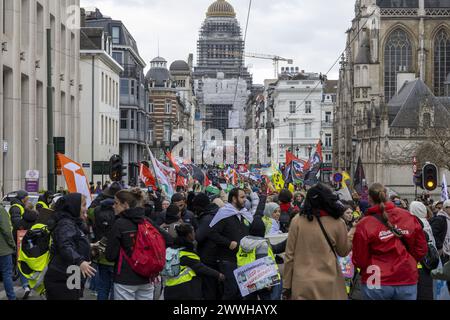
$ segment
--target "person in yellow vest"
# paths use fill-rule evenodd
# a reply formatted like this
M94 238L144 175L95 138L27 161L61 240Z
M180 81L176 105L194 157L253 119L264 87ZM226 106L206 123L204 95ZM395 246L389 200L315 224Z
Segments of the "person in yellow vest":
M21 190L16 192L16 197L12 199L11 203L11 207L9 211L11 222L13 228L13 232L14 240L17 244L17 232L20 230L28 230L32 228L38 218L37 212L33 210L33 206L29 203L28 198L28 194L25 190ZM24 292L23 299L26 300L30 294L31 290L29 286L28 281L24 276L20 274L20 281L22 285Z
M221 281L225 281L225 276L217 271L207 266L201 262L200 258L194 248L195 234L193 227L189 224L182 224L175 227L176 232L178 236L175 240L172 248L179 249L180 272L178 276L167 278L165 282L164 296L164 300L202 300L209 298L202 295L202 277L212 277Z
M261 216L256 215L250 227L249 235L243 238L240 243L239 251L237 255L237 264L239 268L252 263L257 260L268 256L272 258L275 263L275 254L280 254L285 251L287 240L277 245L271 245L269 241L264 238L266 227ZM246 297L245 300L281 300L282 290L281 275L279 275L280 279L280 283L273 287L260 290L260 291L253 293Z
M53 199L54 195L52 192L48 191L47 191L42 195L40 196L36 205L35 208L38 212L42 209L49 209Z

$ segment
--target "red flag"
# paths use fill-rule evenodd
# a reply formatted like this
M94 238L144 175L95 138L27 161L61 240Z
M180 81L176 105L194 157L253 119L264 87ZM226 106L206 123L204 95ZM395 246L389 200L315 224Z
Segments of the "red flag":
M177 164L175 160L170 152L167 152L166 155L176 172L178 174L180 170L180 168Z
M296 157L290 152L287 149L286 152L286 164L287 166L291 164L292 161L296 161L303 162L303 161Z
M187 179L181 176L177 176L176 186L179 187L185 187L189 184L188 183Z
M140 178L147 188L148 187L152 186L156 189L157 188L156 184L156 180L152 173L151 173L150 169L143 164L140 164Z
M211 185L212 184L210 180L206 174L205 173L204 186L205 186L207 187Z
M319 156L322 163L323 161L322 145L322 143L321 139L318 143L317 147L316 148L316 152Z

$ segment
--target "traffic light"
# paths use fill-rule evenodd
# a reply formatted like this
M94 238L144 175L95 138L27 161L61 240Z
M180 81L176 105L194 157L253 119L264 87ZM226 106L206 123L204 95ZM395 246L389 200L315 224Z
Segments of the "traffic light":
M113 155L110 160L110 177L113 182L121 182L123 177L124 177L128 174L123 171L127 169L123 166L123 162L122 158L118 155Z
M438 186L438 170L436 165L429 163L427 163L423 168L423 188L426 190L430 191L434 191Z

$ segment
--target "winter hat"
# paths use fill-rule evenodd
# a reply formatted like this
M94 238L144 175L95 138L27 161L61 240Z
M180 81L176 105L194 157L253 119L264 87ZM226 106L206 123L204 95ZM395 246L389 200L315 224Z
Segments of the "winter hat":
M174 205L170 205L166 210L165 222L166 224L170 224L176 222L180 220L180 211L178 206Z
M278 204L271 202L266 204L264 212L264 216L269 217L271 217L273 213L274 212L279 209L280 209L280 206Z
M209 197L204 193L198 193L194 198L192 202L192 206L195 207L204 208L208 206L211 202Z
M426 219L427 217L427 209L423 203L422 202L414 201L410 204L410 210L411 214L412 214L419 218Z
M16 194L16 199L21 200L22 200L29 196L28 192L27 192L23 190L19 190L21 191L17 191Z
M445 207L450 207L450 200L445 200L447 201L444 201L443 205L443 209L447 208Z
M102 193L105 195L110 197L114 197L118 192L122 190L122 186L117 182L115 182L112 184Z
M265 237L266 228L264 223L261 218L261 216L255 216L253 221L251 225L250 224L249 234L250 236L261 237Z

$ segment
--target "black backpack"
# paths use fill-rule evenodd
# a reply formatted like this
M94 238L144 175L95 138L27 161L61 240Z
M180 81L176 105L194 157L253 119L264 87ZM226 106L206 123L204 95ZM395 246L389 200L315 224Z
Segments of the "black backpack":
M103 203L94 209L94 228L93 226L96 241L100 240L107 235L107 234L111 229L115 221L115 215L112 203L108 204Z

